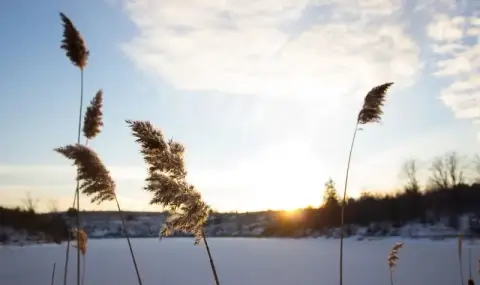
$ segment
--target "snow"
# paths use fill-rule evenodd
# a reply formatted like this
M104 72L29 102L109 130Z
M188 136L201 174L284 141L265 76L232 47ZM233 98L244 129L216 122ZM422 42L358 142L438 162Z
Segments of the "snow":
M338 260L339 240L319 238L296 239L234 238L210 238L209 242L222 285L251 285L338 284ZM391 246L398 241L404 242L404 247L399 251L400 259L394 275L395 284L421 285L426 284L445 285L460 284L456 240L432 241L428 239L403 239L398 237L370 241L351 238L345 240L344 284L389 285L389 275L386 260ZM132 239L144 285L154 284L171 285L200 284L210 285L214 283L204 245L194 246L192 238L171 238L162 240L147 238ZM57 264L56 284L63 284L63 265L66 245L49 245L13 246L0 246L0 284L10 285L49 284L53 261ZM124 239L89 240L87 254L86 285L123 284L133 285L137 283L127 244ZM468 247L472 245L472 267L474 279L480 282L476 267L480 252L478 246L464 242L464 276L468 278ZM74 278L76 257L70 259L70 284L74 284Z

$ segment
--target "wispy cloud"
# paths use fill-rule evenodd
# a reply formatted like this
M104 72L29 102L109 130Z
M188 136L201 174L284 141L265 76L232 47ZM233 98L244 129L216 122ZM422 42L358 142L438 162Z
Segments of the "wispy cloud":
M346 94L355 94L383 81L394 80L400 85L409 85L420 71L419 48L406 31L406 26L397 20L402 12L401 1L362 0L358 1L314 1L300 0L228 1L186 0L182 1L126 0L125 10L139 30L138 35L123 46L124 52L142 69L147 70L162 77L179 89L196 90L215 90L227 93L282 96L309 97L328 102Z
M446 105L451 108L457 118L462 118L476 120L480 118L480 82L480 22L478 16L478 11L480 11L480 6L472 6L478 1L459 1L462 5L440 13L435 14L427 28L429 38L433 43L433 52L439 55L439 59L436 68L435 76L449 79L450 83L442 90L441 99ZM464 12L468 11L471 13L464 13L459 15L459 10Z

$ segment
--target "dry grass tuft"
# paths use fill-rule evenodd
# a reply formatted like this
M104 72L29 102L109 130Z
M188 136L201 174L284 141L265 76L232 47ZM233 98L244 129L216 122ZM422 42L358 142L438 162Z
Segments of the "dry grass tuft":
M64 14L60 12L61 21L62 19L64 29L63 33L63 37L62 41L61 48L65 50L67 56L73 64L83 70L87 63L89 52L86 46L86 44L81 34L76 28L68 17Z
M83 132L85 137L90 140L100 133L100 130L103 125L102 117L103 113L102 114L103 98L103 94L102 90L98 90L95 96L91 101L89 106L87 107L84 119Z
M363 124L379 122L381 121L381 116L383 113L382 109L385 99L386 93L390 86L393 85L393 81L389 83L386 83L375 87L370 90L365 97L363 106L358 116L358 123Z
M81 229L74 228L73 231L75 236L78 241L78 244L73 246L79 248L82 255L84 255L86 254L87 246L87 234Z
M80 182L80 190L88 196L92 196L94 197L90 200L99 204L104 201L110 201L115 199L115 183L111 177L109 172L104 165L98 156L95 151L86 146L80 144L68 145L64 147L56 148L55 151L59 152L69 159L74 160L74 165L78 166L78 179Z
M191 185L186 182L185 177L187 173L185 169L183 159L184 147L179 143L172 140L165 141L163 134L160 130L154 128L150 122L146 121L134 121L126 120L127 123L131 129L134 137L141 147L141 151L145 161L148 165L148 174L144 189L154 194L149 204L159 204L170 210L170 214L163 227L161 232L161 236L169 235L174 231L180 231L195 234L197 244L202 237L203 226L208 218L208 214L210 209L202 200L201 194Z

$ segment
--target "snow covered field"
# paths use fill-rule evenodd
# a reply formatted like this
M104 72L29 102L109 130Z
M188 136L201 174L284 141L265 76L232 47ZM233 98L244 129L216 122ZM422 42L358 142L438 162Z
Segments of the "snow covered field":
M283 285L338 284L338 257L339 239L266 239L244 238L211 238L210 242L212 253L218 269L221 285ZM157 285L214 284L205 250L203 244L196 246L192 245L193 240L186 238L173 238L160 241L156 239L134 239L133 243L144 285ZM395 284L422 285L428 284L443 285L460 284L457 257L457 245L455 240L442 241L412 240L406 239L404 248L400 252L400 259L395 275ZM5 246L0 248L0 285L13 285L49 284L53 261L57 263L56 284L63 284L63 265L66 245L33 245L24 247ZM137 283L126 241L122 239L89 240L87 255L86 285L133 285ZM357 241L351 238L345 242L344 281L346 285L352 284L378 285L389 284L389 277L386 259L391 246L400 239L389 238L375 241ZM480 255L480 246L472 246L472 274L476 283L480 282L477 266ZM468 279L468 242L464 242L464 274ZM74 284L75 258L70 261L70 284Z

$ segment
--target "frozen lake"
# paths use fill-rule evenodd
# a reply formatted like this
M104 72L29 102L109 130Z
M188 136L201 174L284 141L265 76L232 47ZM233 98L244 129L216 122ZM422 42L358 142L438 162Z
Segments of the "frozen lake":
M281 239L211 238L209 242L222 285L253 285L260 284L277 285L338 284L338 256L339 240L309 239ZM144 285L157 285L214 284L206 252L203 244L196 246L192 245L193 239L174 238L160 241L156 239L134 239L133 243ZM460 285L456 241L402 240L405 244L400 253L400 259L395 275L395 284L422 285L428 284L443 285ZM49 284L53 261L57 263L56 284L63 284L63 265L66 245L38 245L23 247L0 247L0 285ZM87 255L86 280L85 285L137 285L135 274L126 241L122 239L106 239L104 240L89 240ZM345 271L344 284L389 285L389 275L386 260L390 248L397 239L387 239L379 241L366 241L346 240L344 265ZM480 281L477 265L480 256L478 246L472 246L472 272L475 282ZM468 242L464 242L464 275L468 278ZM74 284L75 267L75 257L70 261L70 284Z

